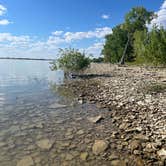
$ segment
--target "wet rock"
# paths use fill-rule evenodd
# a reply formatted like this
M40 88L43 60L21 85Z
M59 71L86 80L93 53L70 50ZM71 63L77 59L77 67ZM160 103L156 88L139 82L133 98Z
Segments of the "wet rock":
M88 153L86 152L84 152L80 154L80 159L84 161L86 161L88 157Z
M82 130L80 130L75 134L80 135L84 134L84 131Z
M51 104L51 105L47 107L50 109L55 109L66 108L68 106L57 103L53 103L55 104Z
M95 140L95 143L93 145L92 150L95 155L98 155L104 152L108 147L108 142L107 142L103 140Z
M52 142L48 139L44 139L36 142L37 146L41 148L43 150L50 150L53 145L53 143L50 143Z
M66 153L65 160L69 160L69 161L73 159L75 157L71 154L67 154Z
M25 157L18 162L17 165L18 166L33 166L34 164L34 162L31 156L27 156Z
M89 121L93 123L97 123L101 121L103 118L100 114L99 116L93 117L88 118Z

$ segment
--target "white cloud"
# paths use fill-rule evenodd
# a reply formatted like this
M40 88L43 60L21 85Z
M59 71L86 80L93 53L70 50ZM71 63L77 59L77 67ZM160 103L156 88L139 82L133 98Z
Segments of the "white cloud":
M88 39L93 38L102 38L104 37L108 34L112 33L112 29L109 27L105 27L101 28L97 28L93 31L81 32L67 32L64 34L64 38L66 42L70 42L76 40Z
M101 42L97 42L99 43L95 43L91 46L89 46L86 50L86 51L88 54L92 54L95 56L93 57L97 57L100 56L102 48L103 48L103 44L105 43Z
M51 35L59 36L63 34L63 31L56 31L51 33L53 34Z
M52 33L51 34L48 38L42 40L33 36L31 37L27 35L13 35L10 33L0 33L0 56L7 56L14 57L12 56L23 57L37 57L35 58L44 57L51 58L56 57L57 52L59 47L60 48L69 47L69 45L74 48L77 42L77 41L82 42L87 42L83 40L85 40L93 42L94 44L88 46L88 48L84 48L87 52L89 54L91 53L95 55L95 56L99 56L101 51L105 35L112 33L112 29L108 27L105 27L101 28L97 28L93 30L81 32L72 32L56 31Z
M0 33L0 42L9 42L13 43L18 42L29 42L30 41L30 37L28 36L15 36L9 33Z
M157 17L158 18L154 18L151 23L150 27L153 27L151 26L155 25L159 27L161 26L165 28L166 28L166 2L165 0L161 7L159 11L157 13L156 11Z
M106 14L103 14L101 17L101 18L106 20L110 18L110 16Z
M7 10L7 8L0 4L0 16L1 16L5 14Z
M0 20L0 25L7 25L11 23L6 19L2 19L4 20Z

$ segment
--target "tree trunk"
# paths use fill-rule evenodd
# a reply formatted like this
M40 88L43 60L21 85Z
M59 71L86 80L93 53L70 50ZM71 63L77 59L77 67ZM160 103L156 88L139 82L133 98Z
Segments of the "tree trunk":
M126 45L125 46L125 50L124 48L123 54L119 63L120 65L124 65L125 64L125 60L126 52L129 44L130 38L128 34L128 39Z

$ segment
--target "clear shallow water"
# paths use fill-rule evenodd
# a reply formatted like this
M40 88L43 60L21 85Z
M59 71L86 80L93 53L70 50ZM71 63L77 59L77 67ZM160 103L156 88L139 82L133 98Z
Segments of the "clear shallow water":
M110 129L109 124L105 120L105 125L101 124L95 126L87 120L88 117L95 116L102 113L93 105L86 104L82 105L73 104L73 97L70 93L70 90L58 88L63 82L63 72L61 71L54 72L50 71L48 62L40 61L24 61L0 60L0 150L0 166L24 166L35 165L39 166L74 165L96 165L107 164L107 163L102 156L94 156L91 149L95 139L107 138L110 133L108 132ZM85 161L79 157L82 153L87 155ZM102 114L106 113L103 109ZM66 107L62 107L65 103Z

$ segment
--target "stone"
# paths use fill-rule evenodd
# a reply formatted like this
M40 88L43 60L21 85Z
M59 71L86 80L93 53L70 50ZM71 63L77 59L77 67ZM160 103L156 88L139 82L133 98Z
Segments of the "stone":
M101 121L103 118L100 114L99 116L88 118L89 121L93 123L97 123Z
M111 161L110 165L113 166L126 166L126 163L124 161L120 160L115 160Z
M48 106L49 109L53 109L66 108L68 106L56 103L53 103L55 104L50 104L52 105Z
M27 156L23 158L19 161L18 160L17 166L33 166L34 164L34 162L31 156Z
M134 136L134 138L140 140L144 141L148 141L149 140L148 136L140 134L138 134Z
M141 145L140 142L141 141L135 140L133 141L131 141L129 145L130 149L133 151L139 149Z
M86 161L88 156L88 153L86 152L84 152L80 154L80 159L84 161Z
M65 159L70 161L71 160L75 157L74 156L70 154L66 154Z
M113 155L112 153L109 157L108 156L109 160L114 160L119 159L119 156L113 153Z
M138 157L138 159L137 157L135 161L136 165L137 166L145 166L143 160L142 159Z
M37 146L44 150L50 150L53 144L54 143L51 143L49 139L42 139L44 140L37 141Z
M98 155L104 152L108 147L108 142L107 142L103 140L95 140L95 143L93 145L92 150L95 155Z
M84 131L83 130L79 130L76 134L80 135L84 134Z
M164 149L160 149L162 150L157 151L158 156L161 158L162 158L166 159L166 150Z

